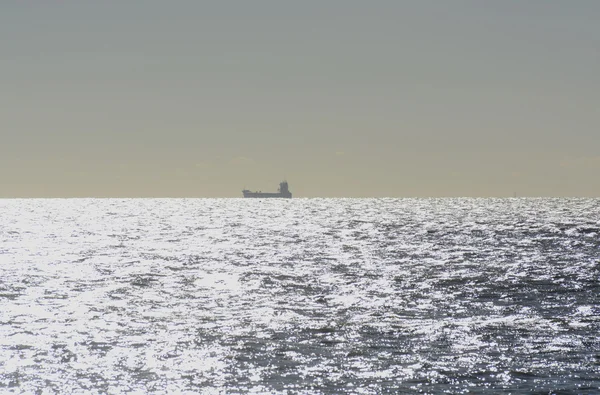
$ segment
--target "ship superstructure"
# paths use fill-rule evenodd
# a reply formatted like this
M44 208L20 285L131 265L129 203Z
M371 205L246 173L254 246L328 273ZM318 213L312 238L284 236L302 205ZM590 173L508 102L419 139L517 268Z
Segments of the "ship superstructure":
M274 193L257 191L259 192L254 192L246 189L242 191L244 198L292 198L292 194L289 190L289 187L287 181L282 181L279 185L278 192Z

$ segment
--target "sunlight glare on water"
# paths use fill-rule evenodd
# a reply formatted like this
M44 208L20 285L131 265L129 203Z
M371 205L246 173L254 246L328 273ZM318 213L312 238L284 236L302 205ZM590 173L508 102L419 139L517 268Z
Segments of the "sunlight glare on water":
M218 199L18 199L0 201L0 389L22 392L46 391L64 393L108 392L301 393L315 394L400 392L455 393L491 390L495 392L566 391L593 393L600 391L600 199L294 199L290 200Z

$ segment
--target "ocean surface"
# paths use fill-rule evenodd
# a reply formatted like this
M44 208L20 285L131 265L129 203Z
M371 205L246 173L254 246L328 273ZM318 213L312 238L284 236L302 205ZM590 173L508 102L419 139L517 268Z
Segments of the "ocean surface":
M50 199L0 200L0 392L29 393L266 393L270 394L491 393L600 393L600 199L464 199Z

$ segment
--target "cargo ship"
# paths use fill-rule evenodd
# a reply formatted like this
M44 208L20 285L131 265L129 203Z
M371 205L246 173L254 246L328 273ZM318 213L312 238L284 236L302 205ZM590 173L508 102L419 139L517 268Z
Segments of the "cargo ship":
M244 198L292 198L292 195L289 189L287 181L284 181L279 184L279 188L277 193L261 192L262 191L254 192L246 189L242 191Z

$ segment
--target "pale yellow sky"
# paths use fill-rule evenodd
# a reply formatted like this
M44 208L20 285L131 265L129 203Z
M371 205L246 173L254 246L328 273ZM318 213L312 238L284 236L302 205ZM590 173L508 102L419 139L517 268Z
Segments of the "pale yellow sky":
M0 197L241 197L241 189L274 190L284 177L297 197L513 196L600 196L600 118L600 50L600 2L544 0L483 2L474 0L436 1L372 1L344 0L285 2L272 0L211 2L146 0L67 2L5 1L0 7L0 134Z

